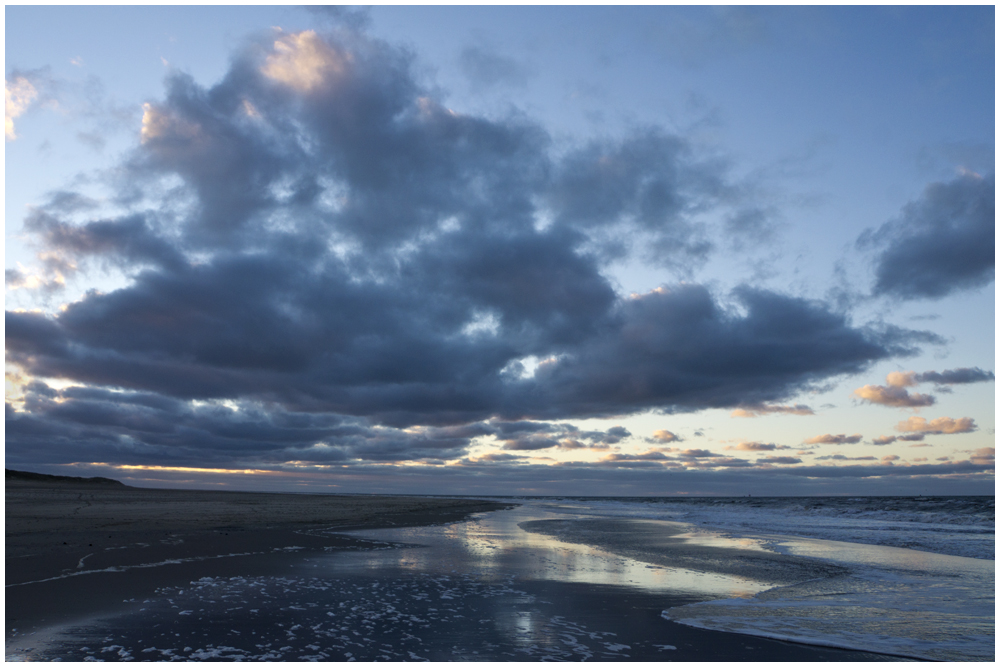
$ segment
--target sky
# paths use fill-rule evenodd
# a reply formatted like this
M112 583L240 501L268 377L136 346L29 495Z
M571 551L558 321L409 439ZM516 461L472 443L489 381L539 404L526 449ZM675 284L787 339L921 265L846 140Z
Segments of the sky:
M960 7L196 7L5 7L5 466L54 474L112 477L139 486L337 493L647 496L994 494L995 416L994 7Z

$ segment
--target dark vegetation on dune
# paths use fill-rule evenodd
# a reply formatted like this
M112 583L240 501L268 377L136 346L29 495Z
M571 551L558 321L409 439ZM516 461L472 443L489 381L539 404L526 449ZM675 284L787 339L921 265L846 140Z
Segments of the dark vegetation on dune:
M5 478L8 482L12 480L23 481L43 482L56 483L75 483L117 486L126 486L120 481L104 477L91 477L87 478L81 477L53 475L23 471L5 469Z

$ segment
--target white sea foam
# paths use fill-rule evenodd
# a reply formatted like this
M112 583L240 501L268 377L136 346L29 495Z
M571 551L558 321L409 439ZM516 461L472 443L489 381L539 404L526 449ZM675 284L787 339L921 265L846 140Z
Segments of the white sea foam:
M695 627L825 646L869 651L912 658L936 660L993 660L995 652L993 595L981 595L984 585L992 592L992 577L970 577L954 579L931 573L903 573L869 569L847 576L774 589L750 599L729 599L693 604L663 611L664 618Z
M702 542L724 546L726 542L710 536L719 533L779 553L819 560L846 568L851 574L762 591L754 596L705 602L666 610L663 617L692 626L823 646L855 649L916 658L942 660L991 660L995 653L995 596L993 498L818 498L798 499L709 499L678 502L643 499L541 501L542 506L565 515L654 519L686 522L703 530Z

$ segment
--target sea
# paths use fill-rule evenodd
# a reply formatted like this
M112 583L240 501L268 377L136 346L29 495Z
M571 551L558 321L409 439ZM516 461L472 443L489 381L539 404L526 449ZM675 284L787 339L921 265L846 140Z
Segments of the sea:
M358 548L312 552L290 544L282 571L255 571L232 561L216 575L159 589L128 613L53 632L44 651L17 654L45 660L253 660L374 661L465 660L488 661L584 660L826 660L921 659L955 661L995 661L994 497L619 498L495 496L516 506L447 525L350 531ZM837 658L808 652L815 646L842 650ZM774 639L787 643L778 657Z
M696 627L818 645L870 651L894 656L938 660L995 660L995 498L991 496L921 497L810 497L748 498L664 498L565 499L583 511L610 516L681 522L693 526L695 535L750 541L772 552L828 563L845 569L842 573L760 591L752 596L736 596L663 610L663 618Z

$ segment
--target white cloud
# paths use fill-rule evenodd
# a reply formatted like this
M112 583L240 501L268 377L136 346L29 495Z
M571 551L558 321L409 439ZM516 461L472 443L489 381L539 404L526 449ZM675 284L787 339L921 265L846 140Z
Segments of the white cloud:
M5 137L8 142L17 139L14 126L14 119L23 114L38 96L38 92L32 83L25 77L20 76L11 81L5 80Z

